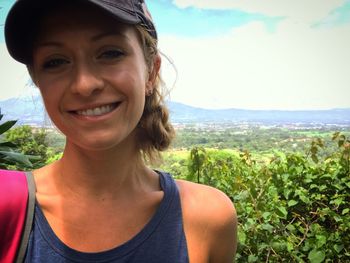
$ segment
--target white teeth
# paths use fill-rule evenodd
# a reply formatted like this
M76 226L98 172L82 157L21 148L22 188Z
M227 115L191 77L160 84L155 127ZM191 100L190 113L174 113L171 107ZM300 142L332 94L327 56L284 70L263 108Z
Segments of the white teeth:
M105 114L111 112L115 107L112 105L104 105L106 106L97 107L92 109L82 110L77 111L78 116L79 115L88 116L97 116Z

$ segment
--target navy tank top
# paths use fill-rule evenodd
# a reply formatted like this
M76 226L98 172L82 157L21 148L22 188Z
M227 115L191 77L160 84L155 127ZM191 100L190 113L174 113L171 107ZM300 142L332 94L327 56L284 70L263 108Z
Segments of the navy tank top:
M48 262L52 263L71 262L111 262L124 263L128 262L145 263L189 263L186 240L183 228L183 224L181 206L179 193L175 182L169 173L159 172L161 189L165 192L163 198L158 208L152 218L141 231L130 240L123 244L110 250L96 253L90 253L80 252L73 249L64 244L55 234L49 225L39 205L36 203L33 227L31 232L25 259L24 263Z

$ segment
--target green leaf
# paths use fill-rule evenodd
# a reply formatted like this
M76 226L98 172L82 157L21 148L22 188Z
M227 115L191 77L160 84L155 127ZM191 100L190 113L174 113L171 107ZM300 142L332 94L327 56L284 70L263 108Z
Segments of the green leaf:
M330 200L330 204L336 204L334 205L338 206L344 203L344 201L343 197L339 197L335 199L331 201Z
M288 200L288 206L290 207L295 205L298 204L298 201L294 200L290 200L289 202Z
M1 154L5 156L7 156L3 159L15 161L25 165L25 166L32 167L32 163L29 161L28 157L20 153L12 152L10 152L0 151L0 155Z
M8 148L6 147L13 148L17 146L13 143L11 142L0 142L0 148L4 147Z
M350 210L349 208L344 209L342 211L342 215L343 215L347 214Z
M277 207L277 209L276 214L280 217L285 219L286 218L288 213L285 207L279 206L281 207Z
M316 223L315 223L311 225L311 231L317 233L322 230L320 229L322 228L320 224Z
M311 263L320 263L324 261L325 257L325 252L314 249L310 251L308 255L308 259L309 259Z
M262 224L262 229L263 229L269 232L270 233L272 233L274 229L275 228L271 225L266 223L267 224Z
M257 256L253 255L249 255L248 260L248 262L257 262L258 258Z
M300 200L306 204L309 204L310 203L310 199L303 193L299 195Z
M265 220L269 218L271 215L271 213L269 212L264 212L262 215L262 216Z
M283 191L284 196L287 200L289 198L289 194L293 191L289 190L291 189L285 188Z
M344 249L344 245L335 244L333 247L337 253L339 253Z
M317 243L318 248L319 248L326 244L327 240L326 236L322 235L316 235Z
M333 219L337 222L338 222L342 221L342 217L341 217L336 214L333 216Z
M286 229L292 232L296 230L297 229L293 226L295 225L290 224L286 226Z
M293 243L289 242L287 242L287 251L290 252L294 249L294 247Z
M35 161L33 162L37 161L42 160L42 157L41 156L27 155L26 156L30 162Z
M244 245L246 241L246 234L242 231L238 231L238 236L239 244L240 244Z
M8 121L0 125L0 134L2 134L8 130L13 126L15 125L17 121Z
M273 249L279 252L280 251L285 247L282 245L286 245L282 242L276 242L276 241L271 244L271 245Z
M319 187L319 191L321 191L321 192L328 188L330 186L326 185L320 185Z

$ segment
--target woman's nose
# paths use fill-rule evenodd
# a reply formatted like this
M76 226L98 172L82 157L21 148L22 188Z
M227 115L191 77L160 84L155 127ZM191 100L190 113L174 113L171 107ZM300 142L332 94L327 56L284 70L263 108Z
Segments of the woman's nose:
M74 77L71 85L71 89L73 93L81 95L86 97L90 96L104 88L104 83L100 76L99 76L98 72L93 66L86 63L82 63L78 65L77 65L74 70Z

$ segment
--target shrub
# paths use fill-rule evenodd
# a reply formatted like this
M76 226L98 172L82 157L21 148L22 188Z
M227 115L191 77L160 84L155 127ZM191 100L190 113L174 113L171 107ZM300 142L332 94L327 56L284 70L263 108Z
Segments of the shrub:
M268 164L262 164L253 160L249 152L242 152L239 157L229 153L215 152L209 152L202 148L194 148L189 159L188 179L216 187L225 192L235 204L239 219L237 262L350 262L350 140L343 135L337 133L333 135L333 140L339 148L326 158L320 158L324 145L320 138L313 141L309 151L304 154L300 153L280 153L275 155Z
M19 126L12 129L6 132L5 137L8 141L13 143L17 145L22 154L28 155L32 157L33 168L37 168L41 167L46 164L47 160L51 158L55 154L52 148L48 146L46 138L48 133L43 129L39 129L33 128L27 125L22 125L24 126Z
M22 154L17 151L17 146L13 143L9 141L4 138L4 133L8 131L15 125L16 121L9 121L2 123L0 126L0 168L3 169L9 169L9 168L14 166L18 166L26 168L30 168L32 167L32 163L30 161L29 156ZM0 114L0 121L3 117L4 116Z

